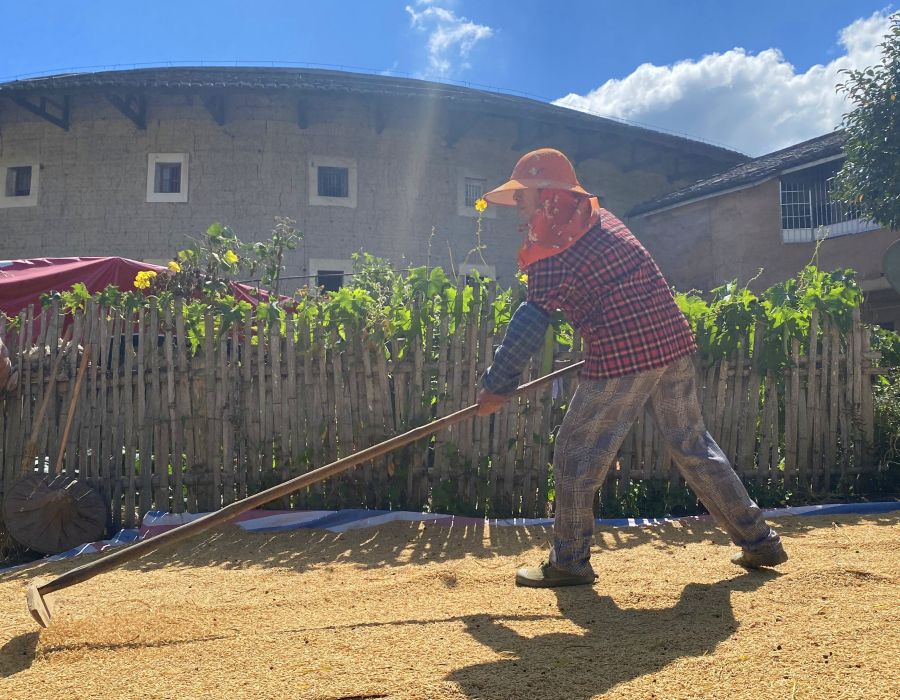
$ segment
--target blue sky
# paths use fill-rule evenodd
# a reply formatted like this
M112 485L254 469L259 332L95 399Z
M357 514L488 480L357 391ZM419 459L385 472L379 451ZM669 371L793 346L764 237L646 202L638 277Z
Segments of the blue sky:
M522 93L575 108L706 139L756 155L827 132L838 124L845 105L833 90L839 68L868 66L878 60L877 44L896 5L860 0L811 0L736 2L709 0L549 1L390 0L211 2L158 0L152 5L99 0L80 3L0 0L0 80L67 69L168 62L264 62L321 64L430 79L468 83Z

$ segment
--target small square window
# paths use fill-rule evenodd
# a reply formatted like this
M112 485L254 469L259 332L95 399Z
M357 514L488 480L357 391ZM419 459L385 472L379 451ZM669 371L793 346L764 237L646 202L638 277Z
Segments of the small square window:
M5 195L8 197L28 197L31 193L32 166L19 166L7 168Z
M474 207L477 200L484 196L486 180L478 178L467 178L465 180L465 207Z
M154 192L171 194L180 192L181 174L181 163L163 163L157 162L156 167Z
M309 204L315 206L322 206L356 208L357 204L357 164L354 159L342 157L315 156L310 157L308 164L308 188Z
M457 213L461 216L473 218L481 218L492 219L496 217L497 207L489 206L484 212L479 212L475 207L476 202L484 197L485 192L489 191L488 179L477 172L463 172L457 173Z
M40 165L36 162L20 162L0 163L0 208L27 207L37 205Z
M344 284L344 270L319 270L316 275L316 287L322 289L325 293L338 291Z
M340 197L345 198L349 196L349 169L342 167L318 166L318 196L323 197Z
M313 259L309 260L309 271L310 275L308 283L311 290L326 293L332 293L337 291L345 285L353 271L353 265L352 260L340 259Z
M188 202L188 170L189 162L187 153L148 153L147 188L146 202Z

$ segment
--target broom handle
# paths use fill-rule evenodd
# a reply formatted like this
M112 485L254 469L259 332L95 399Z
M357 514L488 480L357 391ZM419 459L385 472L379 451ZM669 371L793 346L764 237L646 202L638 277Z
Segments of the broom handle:
M61 472L63 461L66 451L67 443L79 397L82 383L86 372L91 351L91 347L89 344L84 346L82 353L82 357L73 389L73 394L70 402L69 409L60 444L57 460L55 466L55 475L59 476Z
M248 497L149 539L144 540L72 570L40 586L37 590L42 596L77 584L158 549L178 543L188 538L227 522L247 511L338 474L472 417L476 414L478 408L476 404L419 427ZM516 396L541 386L582 366L585 361L579 361L518 387L512 396Z
M38 434L43 422L50 399L55 390L60 364L67 351L67 344L74 329L70 328L63 336L61 346L57 348L57 353L53 361L47 386L39 408L32 425L28 440L24 448L20 471L23 477L30 471L34 469L34 458L36 457ZM25 397L26 402L31 397Z

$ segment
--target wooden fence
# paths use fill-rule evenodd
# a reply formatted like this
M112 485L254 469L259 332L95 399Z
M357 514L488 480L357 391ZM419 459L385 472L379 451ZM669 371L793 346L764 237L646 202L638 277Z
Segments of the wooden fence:
M251 315L218 337L213 316L205 318L206 342L192 355L182 310L141 312L129 317L90 304L84 313L66 317L49 308L39 328L30 311L21 315L18 330L2 328L20 377L17 390L2 403L0 498L21 475L22 456L38 406L51 384L49 373L58 346L66 349L43 426L37 426L38 460L27 468L47 472L55 462L82 348L91 356L68 441L63 471L93 486L110 505L110 527L133 526L147 510L208 511L475 402L477 379L489 362L498 333L491 304L476 300L453 326L451 309L411 339L384 342L352 332L347 338L289 315L283 324L259 321ZM762 373L758 357L743 352L709 367L698 367L698 394L710 430L746 479L779 484L796 491L828 491L872 469L873 408L868 338L857 317L850 333L842 336L831 322L813 317L812 330L818 340L803 357L797 339L788 346L789 366L783 373ZM573 378L508 405L494 416L476 419L273 505L286 508L358 507L448 510L529 517L547 515L552 436L578 380ZM606 488L614 494L636 479L681 479L646 414L628 434ZM558 353L558 367L578 353ZM762 327L743 346L760 343ZM64 323L72 342L60 342ZM537 367L530 367L524 379L537 377Z

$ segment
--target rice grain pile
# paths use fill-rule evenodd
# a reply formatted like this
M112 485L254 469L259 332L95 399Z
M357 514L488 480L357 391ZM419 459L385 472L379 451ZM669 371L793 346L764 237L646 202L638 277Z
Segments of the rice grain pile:
M0 578L0 699L84 698L309 698L360 700L365 698L510 699L660 698L803 699L900 697L898 658L900 640L900 518L888 516L788 519L778 523L792 558L779 573L744 573L727 561L732 549L723 534L707 522L690 521L651 528L607 529L597 533L593 562L601 577L595 586L552 590L520 589L511 584L515 567L542 559L550 530L399 523L341 534L305 530L253 535L232 526L48 597L55 616L50 629L39 630L25 609L25 587L31 576L54 576L89 558L32 566Z

